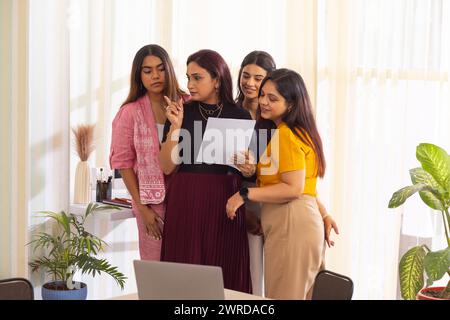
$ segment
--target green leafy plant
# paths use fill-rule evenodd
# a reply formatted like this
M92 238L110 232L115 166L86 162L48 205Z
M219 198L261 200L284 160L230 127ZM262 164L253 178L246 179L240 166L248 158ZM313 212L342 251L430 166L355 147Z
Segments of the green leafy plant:
M424 276L427 275L426 287L432 286L433 282L441 279L446 273L450 275L450 237L449 239L450 219L449 211L450 203L450 157L445 150L435 145L426 143L422 143L417 146L416 153L416 157L422 166L410 170L410 175L413 185L402 188L394 193L389 203L389 208L395 208L403 204L409 197L418 192L424 203L429 207L441 213L447 242L447 248L437 251L432 251L425 245L420 245L412 248L405 253L401 259L399 266L401 292L403 299L415 299L416 295L424 286ZM450 280L446 287L440 294L440 298L450 299Z
M29 264L33 272L43 269L46 273L52 277L53 281L61 280L69 284L66 288L71 289L72 279L76 271L80 270L82 274L90 274L94 276L103 272L110 275L122 289L127 278L114 267L105 259L99 259L95 256L105 248L106 242L86 231L84 227L87 217L98 211L113 209L121 210L118 207L109 205L100 205L96 203L90 203L82 216L71 214L67 214L63 211L59 213L48 211L41 211L42 217L51 218L57 222L58 230L56 235L43 232L35 234L32 241L27 245L32 245L34 250L43 249L48 253L41 257L32 260Z

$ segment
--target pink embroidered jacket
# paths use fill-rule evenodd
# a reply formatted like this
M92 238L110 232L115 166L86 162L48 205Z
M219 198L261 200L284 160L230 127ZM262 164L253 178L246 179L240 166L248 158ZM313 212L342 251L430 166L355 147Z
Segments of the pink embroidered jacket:
M129 103L120 108L112 124L112 138L110 152L110 166L114 169L122 169L133 168L138 179L141 204L159 204L163 202L165 197L165 185L164 176L159 166L158 154L160 149L157 129L149 97L145 95L134 102ZM189 98L183 97L185 101Z

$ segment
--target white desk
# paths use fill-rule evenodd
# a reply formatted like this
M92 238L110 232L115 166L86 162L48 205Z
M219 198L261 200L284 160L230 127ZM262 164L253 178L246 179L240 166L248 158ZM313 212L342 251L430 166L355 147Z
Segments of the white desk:
M225 299L226 300L270 300L270 299L259 296L249 294L237 291L226 289L224 289ZM137 293L132 293L134 294L131 294L115 297L110 300L138 300L138 296Z
M103 216L107 216L112 221L122 220L126 219L133 218L135 217L132 212L132 208L119 207L122 209L120 210L116 210L112 209L110 210L106 210L96 213L96 216L100 215ZM70 207L70 213L72 213L76 215L83 215L87 207L87 204L71 204ZM104 203L100 203L98 204L102 204Z

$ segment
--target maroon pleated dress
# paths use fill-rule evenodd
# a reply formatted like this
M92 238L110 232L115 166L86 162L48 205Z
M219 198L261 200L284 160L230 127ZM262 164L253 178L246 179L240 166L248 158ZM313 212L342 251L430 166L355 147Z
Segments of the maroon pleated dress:
M247 235L244 217L245 205L239 209L236 219L232 220L228 219L226 213L226 205L228 198L240 189L242 176L237 170L228 166L194 163L198 152L194 145L194 126L202 126L202 136L206 125L206 121L200 112L197 101L184 106L184 116L182 128L191 132L191 163L181 163L173 175L166 194L166 208L164 229L161 254L162 261L218 266L222 268L225 288L250 293L252 292L249 264L249 253ZM220 117L225 118L250 119L248 112L232 105L224 105ZM170 124L166 122L165 135L169 131ZM202 104L203 108L209 108L213 110L214 106Z

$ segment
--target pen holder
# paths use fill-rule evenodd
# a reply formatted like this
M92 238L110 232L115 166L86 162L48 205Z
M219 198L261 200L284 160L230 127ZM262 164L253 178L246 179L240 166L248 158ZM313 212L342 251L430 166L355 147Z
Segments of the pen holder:
M112 181L104 182L97 180L96 193L96 202L101 202L104 200L111 200L112 185Z

